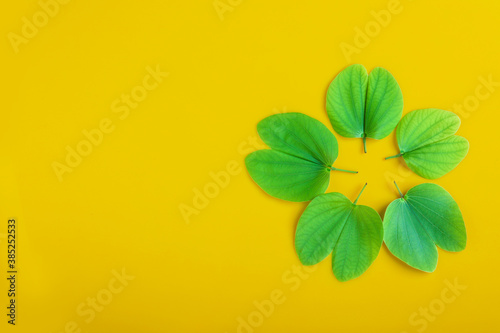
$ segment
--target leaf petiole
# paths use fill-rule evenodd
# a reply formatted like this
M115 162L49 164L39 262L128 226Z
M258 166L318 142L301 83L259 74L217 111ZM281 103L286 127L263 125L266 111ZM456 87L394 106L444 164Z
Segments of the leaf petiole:
M341 169L330 166L329 168L333 171L339 171L344 172L357 174L359 172L357 171L353 171Z
M397 158L403 156L403 154L401 153L398 154L393 156L386 157L385 160L391 159L393 158Z
M367 153L366 144L366 138L364 135L362 139L363 141L364 153Z
M366 182L362 189L358 195L358 196L354 202L352 203L355 205L357 204L358 200L363 192L365 188L367 185L367 184Z
M404 199L404 197L397 184L395 180L394 183L402 199L403 197Z

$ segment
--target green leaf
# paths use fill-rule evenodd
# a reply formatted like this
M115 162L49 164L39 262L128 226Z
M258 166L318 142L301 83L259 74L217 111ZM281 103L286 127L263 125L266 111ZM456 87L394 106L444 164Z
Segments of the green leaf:
M469 142L463 137L454 135L460 126L460 118L452 112L438 109L422 109L413 111L405 115L398 126L397 131L397 138L400 154L386 158L402 157L410 169L420 176L427 179L435 179L443 176L452 170L464 159L468 152L469 148Z
M358 200L366 185L353 203L341 193L329 193L320 195L311 201L300 218L296 231L295 244L296 250L300 260L304 265L314 265L325 259L333 250L332 265L334 274L339 281L346 281L356 278L365 272L376 258L380 250L383 240L383 227L381 218L375 210L367 206L357 205Z
M404 197L399 190L401 198L395 200L387 207L384 218L384 240L391 253L404 262L413 267L426 272L433 272L437 266L438 254L436 245L445 250L455 252L465 250L467 236L463 217L457 204L448 192L438 185L430 183L424 183L416 186L409 190Z
M253 152L246 157L245 163L251 177L265 192L272 196L285 200L300 202L311 200L316 196L325 192L328 186L331 170L354 172L335 168L332 166L338 156L338 146L337 141L333 134L319 121L301 113L284 113L265 118L257 126L258 132L263 141L273 149L269 150L261 150Z
M402 115L403 105L403 98L401 90L393 76L386 70L380 67L375 68L369 75L362 65L357 64L348 67L344 70L333 80L328 89L326 109L333 128L339 135L350 138L362 138L366 154L366 138L382 139L388 136L395 128Z

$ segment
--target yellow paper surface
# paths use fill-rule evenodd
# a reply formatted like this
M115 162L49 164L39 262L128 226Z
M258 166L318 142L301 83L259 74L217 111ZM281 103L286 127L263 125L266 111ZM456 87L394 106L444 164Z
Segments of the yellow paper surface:
M53 333L72 332L257 332L494 332L498 330L500 225L497 211L499 198L498 124L500 119L500 47L498 41L500 5L498 1L262 1L255 0L187 1L33 1L6 1L0 13L1 96L0 119L0 284L1 332ZM331 130L325 108L325 94L330 81L345 67L354 63L361 63L369 70L381 65L395 76L404 94L404 113L430 107L454 111L463 119L458 134L468 138L471 147L468 156L454 171L435 181L450 193L462 209L468 233L467 249L460 253L439 252L438 267L432 275L415 270L400 262L383 246L377 260L360 278L340 284L332 274L330 257L307 271L299 262L293 245L296 222L307 204L286 202L267 196L250 178L244 167L244 156L264 146L255 132L258 121L277 112L301 112L320 120ZM339 191L353 200L365 182L369 184L359 202L382 212L398 196L392 181L396 180L403 192L426 181L409 171L402 160L382 158L398 153L394 132L384 140L367 142L368 154L363 154L361 140L338 137L340 154L335 167L360 171L358 175L333 173L328 191ZM7 323L7 219L17 218L17 267L16 326Z

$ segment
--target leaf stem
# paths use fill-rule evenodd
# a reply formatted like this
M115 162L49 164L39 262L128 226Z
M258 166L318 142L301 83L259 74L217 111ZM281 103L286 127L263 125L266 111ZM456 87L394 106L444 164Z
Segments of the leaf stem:
M358 200L363 192L365 188L367 185L367 184L366 182L362 189L358 195L358 196L354 202L353 204L356 205L358 201Z
M366 138L364 135L362 139L363 141L364 153L367 153L366 144Z
M357 171L353 171L347 170L336 168L331 166L330 169L334 171L340 171L344 172L357 174L359 172Z
M404 199L404 197L397 184L395 180L394 183L402 199L403 197Z
M384 159L386 160L394 158L396 158L400 157L404 154L400 153L399 154L387 157Z

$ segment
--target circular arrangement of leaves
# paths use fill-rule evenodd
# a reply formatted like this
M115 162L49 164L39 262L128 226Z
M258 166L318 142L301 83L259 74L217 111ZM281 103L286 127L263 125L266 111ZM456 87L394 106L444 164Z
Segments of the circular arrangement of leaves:
M269 195L285 200L297 202L310 201L298 222L295 239L295 249L303 265L315 265L332 253L332 270L338 281L347 281L356 278L365 272L377 257L384 241L392 254L412 267L427 272L433 272L437 266L438 254L436 245L447 251L457 252L465 249L467 236L464 221L458 205L449 193L437 184L425 183L413 187L404 196L398 188L400 197L389 204L382 219L376 210L370 207L357 204L359 197L353 202L341 193L324 193L328 188L331 171L356 172L337 168L333 166L339 152L337 140L324 124L319 121L301 113L285 113L268 117L259 122L257 129L260 137L271 149L258 150L248 155L244 161L252 179ZM342 137L362 139L365 153L367 138L380 140L388 136L397 126L396 135L400 153L386 158L403 158L407 166L418 175L427 179L436 179L453 170L467 155L470 145L465 138L455 135L460 125L460 118L452 112L438 109L422 109L409 112L401 120L403 109L403 95L395 78L385 69L377 67L369 75L363 65L352 65L343 70L329 85L326 100L326 109L333 128Z

